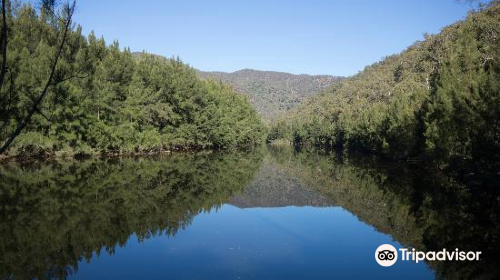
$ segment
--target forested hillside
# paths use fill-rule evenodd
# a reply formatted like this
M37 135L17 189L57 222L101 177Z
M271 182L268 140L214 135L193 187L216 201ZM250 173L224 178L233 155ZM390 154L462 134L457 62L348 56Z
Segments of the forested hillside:
M29 120L6 153L12 155L26 154L45 155L59 153L71 155L78 154L111 153L133 152L137 153L176 149L197 149L239 147L255 145L263 138L263 128L260 118L245 96L234 93L230 87L220 82L199 80L194 69L176 59L167 59L145 54L136 60L127 48L121 49L117 41L109 45L92 33L88 37L82 36L81 27L72 28L72 23L64 38L66 10L56 11L53 6L44 6L39 10L28 4L6 1L6 23L1 25L8 35L7 40L0 53L6 54L1 64L7 65L2 73L0 97L0 138L2 146L18 130L24 120ZM62 46L60 56L56 59L59 46ZM56 67L51 78L51 65ZM34 111L33 117L29 118L30 110ZM48 90L43 95L45 84Z
M279 116L300 104L306 98L314 95L330 87L343 78L334 76L322 75L295 75L281 72L265 71L261 71L249 69L244 69L232 73L218 72L208 72L198 71L198 75L204 79L209 79L220 80L233 86L236 91L248 96L251 103L262 116L265 120L274 121Z
M394 55L370 66L358 74L335 85L321 94L307 100L304 105L290 113L273 127L268 139L286 138L299 145L311 145L328 148L338 147L347 150L361 150L396 158L429 157L446 161L456 158L463 159L477 159L498 161L500 156L500 1L493 1L489 5L469 14L465 20L445 28L438 35L426 35L424 40L416 43L400 54Z

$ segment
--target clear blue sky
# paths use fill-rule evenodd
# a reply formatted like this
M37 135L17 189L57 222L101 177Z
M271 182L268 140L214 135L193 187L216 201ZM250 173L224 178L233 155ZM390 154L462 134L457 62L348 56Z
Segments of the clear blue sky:
M470 6L466 4L459 4L452 0L305 0L298 1L284 0L153 0L133 1L129 0L79 0L75 20L82 25L85 35L94 30L97 36L103 36L108 43L118 39L122 47L127 46L133 51L145 51L169 57L178 56L193 67L203 70L233 71L245 68L314 74L353 75L366 66L388 55L400 52L417 40L422 39L424 32L436 33L445 26L464 18Z

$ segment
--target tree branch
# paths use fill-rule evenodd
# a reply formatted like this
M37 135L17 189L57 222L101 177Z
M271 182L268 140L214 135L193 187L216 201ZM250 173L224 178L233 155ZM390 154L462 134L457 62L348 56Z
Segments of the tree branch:
M36 110L37 113L44 117L47 121L51 122L51 118L47 117L41 110L42 109L38 108Z
M80 69L77 73L72 75L58 80L53 83L53 85L54 85L70 80L75 78L84 79L89 77L91 75L89 74L84 76L80 76L79 74L81 71Z

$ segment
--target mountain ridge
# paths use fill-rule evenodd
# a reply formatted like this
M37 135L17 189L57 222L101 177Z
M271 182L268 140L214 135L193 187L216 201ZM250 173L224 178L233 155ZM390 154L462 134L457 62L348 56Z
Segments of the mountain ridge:
M308 97L315 95L329 88L339 81L344 79L344 77L327 75L293 74L285 72L275 71L268 71L245 68L233 72L213 71L205 71L197 70L198 76L203 79L208 79L219 80L232 86L238 92L247 95L251 103L264 119L270 121L276 120L279 116L300 104Z
M205 80L209 79L223 82L232 86L235 91L248 97L250 102L265 121L271 122L303 102L306 98L316 95L332 86L346 77L327 75L295 74L279 71L270 71L247 68L237 70L233 72L215 71L204 71L192 67L195 71L198 77ZM132 52L132 54L136 59L147 52ZM165 56L154 54L150 55L168 60Z
M319 74L299 73L300 74L283 71L275 70L265 70L250 68L244 68L233 71L221 71L217 70L213 71L197 69L197 71L204 73L225 74L233 74L245 72L258 72L271 73L284 74L296 76L303 76L322 77L320 76L329 77L333 77L344 78L344 76L338 76L327 74Z

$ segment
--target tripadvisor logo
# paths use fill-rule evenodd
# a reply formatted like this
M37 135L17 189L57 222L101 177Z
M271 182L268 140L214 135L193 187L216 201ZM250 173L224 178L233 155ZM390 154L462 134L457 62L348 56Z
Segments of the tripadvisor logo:
M384 245L379 246L376 251L375 254L375 258L377 262L379 265L387 267L388 266L392 266L397 260L397 251L392 245L386 244L382 244Z
M450 251L444 249L440 251L431 251L427 252L417 251L414 248L410 250L405 248L400 248L399 250L401 254L401 261L413 261L417 263L420 261L466 261L464 260L473 261L479 261L481 252L480 251L474 252L468 252L460 251L457 249ZM397 261L398 257L398 253L395 247L391 245L387 244L383 244L377 248L375 254L375 258L378 264L386 267L391 266Z

